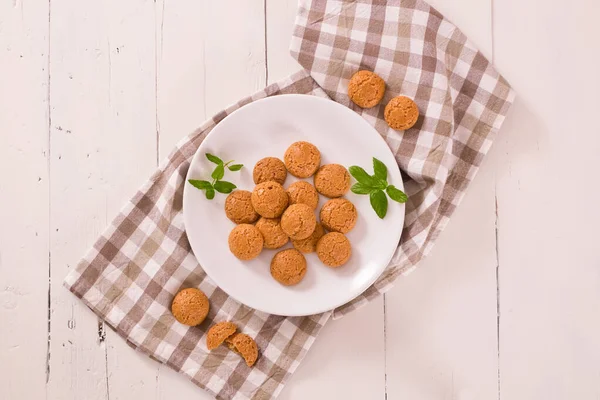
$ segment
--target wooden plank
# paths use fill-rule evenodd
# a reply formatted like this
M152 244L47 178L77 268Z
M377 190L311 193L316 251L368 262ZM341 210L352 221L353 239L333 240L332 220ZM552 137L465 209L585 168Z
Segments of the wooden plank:
M18 1L0 1L0 116L0 157L2 164L0 171L0 218L2 225L0 232L0 336L0 358L4 367L0 376L0 399L43 398L45 392L48 331L48 229L49 223L48 200L49 181L47 172L48 138L48 2L35 4Z
M285 78L291 74L301 69L301 67L294 58L290 55L289 48L294 26L298 4L298 0L265 0L266 6L266 29L268 84L273 83Z
M400 278L395 288L386 295L386 322L387 392L390 399L406 398L423 400L436 399L498 399L496 322L495 239L494 231L495 217L494 211L493 164L485 161L482 169L472 185L462 204L458 209L430 255L421 266L408 276Z
M517 99L500 137L498 164L498 196L500 271L500 336L501 390L502 398L553 399L596 399L600 397L598 378L600 374L600 284L597 228L600 222L598 178L600 139L595 118L600 107L599 88L600 57L595 39L600 36L600 27L597 22L598 2L579 0L562 7L554 3L505 1L495 3L494 15L496 58L498 67L517 91Z
M50 174L51 179L52 325L50 380L48 384L48 398L81 399L129 398L131 393L147 396L154 395L154 387L149 393L136 383L141 380L155 379L155 369L150 373L137 361L119 356L127 347L120 338L106 327L77 299L62 287L63 278L93 243L124 203L147 178L156 165L156 156L154 4L140 0L125 3L114 0L107 2L71 0L51 3L51 102L52 110Z
M388 398L441 399L498 399L498 383L496 289L495 209L494 162L486 160L445 231L441 235L432 253L414 273L399 279L396 287L386 295L386 366ZM462 30L490 58L492 54L491 17L491 1L463 0L451 3L437 0L429 2Z

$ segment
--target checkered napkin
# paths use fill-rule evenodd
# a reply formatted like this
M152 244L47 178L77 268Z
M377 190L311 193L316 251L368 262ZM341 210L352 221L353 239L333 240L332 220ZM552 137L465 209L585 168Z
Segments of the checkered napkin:
M358 298L334 311L334 317L353 310L389 289L395 279L415 266L430 249L464 194L503 121L514 96L508 84L457 28L421 0L301 0L291 50L305 70L269 87L221 112L183 140L123 209L76 268L66 278L66 286L133 347L184 374L196 384L222 399L264 399L276 397L304 357L332 312L306 317L293 318L270 315L251 309L230 298L208 278L192 254L183 226L182 199L185 176L194 153L211 129L233 111L257 99L285 93L299 93L328 97L355 110L377 129L390 146L403 173L408 199L402 239L390 265L374 285ZM211 352L207 351L204 334L212 322L231 320L256 340L261 356L251 369L235 354L222 347ZM209 296L211 308L207 321L198 327L190 328L177 323L169 311L173 295L182 287L199 287ZM362 111L350 103L346 93L348 78L359 69L374 70L387 82L387 93L381 106ZM415 127L403 133L389 129L383 119L384 104L399 93L414 98L422 114Z

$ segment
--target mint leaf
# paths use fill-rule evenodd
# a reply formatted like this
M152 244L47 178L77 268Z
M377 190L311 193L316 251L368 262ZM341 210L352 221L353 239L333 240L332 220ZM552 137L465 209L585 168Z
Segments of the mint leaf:
M375 177L381 180L386 181L386 187L387 185L387 168L385 164L379 160L374 157L373 158L373 163L374 173Z
M206 190L207 189L212 188L212 184L210 182L202 180L195 180L192 179L188 180L189 183L198 189L202 190Z
M206 153L206 156L208 160L216 164L223 164L223 162L220 158L209 153Z
M228 169L231 171L240 171L243 166L243 164L236 164L228 166Z
M361 183L367 186L373 187L375 182L373 178L362 168L358 166L353 166L349 167L349 169L350 174L360 183Z
M374 182L375 180L374 187L381 190L385 190L387 188L388 184L388 182L384 180L379 179L374 177Z
M225 194L231 193L237 187L233 183L225 181L218 181L214 184L214 188L217 192Z
M405 203L407 200L407 196L404 192L392 185L391 185L387 187L386 191L389 197L393 200L400 203Z
M388 204L387 196L385 194L382 190L378 190L370 193L370 202L377 215L382 219L384 218L387 212Z
M372 187L365 185L361 183L356 183L351 187L351 191L356 194L362 195L369 194L374 190Z
M206 197L208 200L212 200L215 196L215 191L212 187L208 189L207 189L205 193Z
M214 180L219 180L223 178L224 174L224 166L223 164L219 164L212 173L211 176Z

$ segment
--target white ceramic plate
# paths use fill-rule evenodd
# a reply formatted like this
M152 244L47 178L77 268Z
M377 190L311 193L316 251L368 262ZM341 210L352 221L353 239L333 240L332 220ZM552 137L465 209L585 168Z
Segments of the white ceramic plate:
M225 215L224 204L227 195L217 193L213 201L206 200L204 193L186 182L183 201L184 221L189 241L197 259L210 278L229 295L248 306L268 313L289 316L310 315L330 310L351 300L368 288L380 275L391 259L398 245L404 221L405 206L390 200L386 219L380 220L371 207L368 196L348 193L346 197L356 205L359 217L356 226L347 236L352 244L353 252L350 261L340 268L332 269L323 265L314 253L306 255L307 272L302 282L295 286L284 287L270 276L270 261L277 250L264 250L258 258L250 261L240 261L231 254L228 248L228 236L234 225ZM372 156L382 160L388 168L388 182L403 190L403 184L398 166L388 146L376 130L351 110L333 101L308 95L281 95L267 98L248 104L222 120L204 140L193 159L186 179L208 179L215 165L206 160L205 153L212 153L227 161L232 159L246 166L239 172L226 171L224 179L233 182L241 189L253 191L252 168L262 157L273 156L282 159L286 149L291 143L303 140L314 144L321 150L322 164L337 163L347 166L358 165L373 173ZM288 174L285 187L297 179ZM319 210L326 200L321 196Z

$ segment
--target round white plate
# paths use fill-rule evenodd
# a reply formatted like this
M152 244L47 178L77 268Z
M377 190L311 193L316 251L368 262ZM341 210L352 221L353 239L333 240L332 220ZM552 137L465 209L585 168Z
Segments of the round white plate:
M232 159L245 165L239 173L226 170L224 179L233 182L241 189L253 191L252 170L256 162L266 156L282 158L287 147L295 141L309 141L321 150L322 164L337 163L347 166L358 165L373 174L372 157L382 160L388 168L388 182L403 190L401 175L393 154L378 132L353 111L333 101L308 95L279 95L253 102L234 112L219 123L202 143L191 163L186 180L183 199L184 222L190 244L197 259L210 278L229 295L247 306L272 314L288 316L310 315L330 310L351 300L363 292L378 278L390 261L398 245L404 221L405 205L390 200L387 215L382 221L371 207L368 195L356 195L350 192L345 196L357 206L359 217L356 226L348 235L353 251L350 261L340 268L332 269L323 265L314 254L307 254L307 272L302 282L295 286L285 287L270 276L270 261L277 250L264 250L258 258L250 261L240 261L231 254L228 247L228 236L234 225L225 215L224 204L227 195L218 193L213 200L207 200L204 193L189 184L187 179L199 179L210 180L210 175L215 166L205 158L205 153L211 153L227 161ZM284 187L297 180L289 174ZM321 196L318 212L326 199Z

